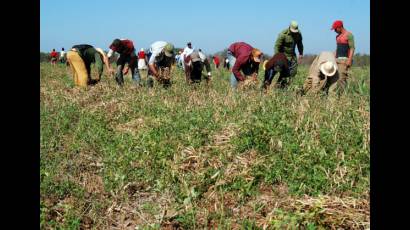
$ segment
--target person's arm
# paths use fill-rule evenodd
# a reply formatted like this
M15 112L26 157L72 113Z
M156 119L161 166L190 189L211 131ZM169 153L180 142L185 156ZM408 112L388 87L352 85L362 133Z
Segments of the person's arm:
M302 57L303 59L303 53L304 49L303 51L304 47L303 46L302 35L303 34L299 33L300 36L299 37L296 44L297 44L297 46L299 53L299 61Z
M158 79L158 71L156 70L155 63L155 57L159 54L155 52L153 52L150 57L149 61L148 62L148 66L150 70L156 79L157 77Z
M232 68L232 72L238 81L244 81L245 79L245 78L240 72L240 68L242 64L246 61L247 61L248 57L249 56L239 56L236 60L235 64Z
M98 79L100 79L103 72L103 65L100 54L97 52L95 52L94 57L95 61L95 65L97 69Z
M109 60L107 56L104 56L103 59L103 61L106 67L108 73L110 76L113 72L113 69L112 71Z
M348 57L347 66L351 66L355 48L354 39L353 35L351 33L348 37L349 48L349 52Z
M211 68L208 58L206 58L204 62L208 77L209 76L210 78L211 74Z

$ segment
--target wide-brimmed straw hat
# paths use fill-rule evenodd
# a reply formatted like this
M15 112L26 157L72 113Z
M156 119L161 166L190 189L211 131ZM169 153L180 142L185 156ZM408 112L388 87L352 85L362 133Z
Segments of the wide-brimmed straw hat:
M333 63L329 61L325 62L320 65L320 70L324 75L328 76L332 76L336 73L337 69L337 65L336 65Z

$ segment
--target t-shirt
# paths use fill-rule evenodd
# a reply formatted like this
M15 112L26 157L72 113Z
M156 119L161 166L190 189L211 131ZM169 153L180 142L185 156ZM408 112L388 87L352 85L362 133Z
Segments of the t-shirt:
M50 55L52 57L57 57L58 55L58 53L54 51L52 51Z
M155 59L160 58L161 58L160 56L164 54L161 54L162 51L167 44L167 42L163 41L156 41L158 42L154 42L150 47L150 50L151 54L150 58L148 62L148 64L153 64L155 63Z
M65 57L65 53L66 55L65 51L61 51L60 54L61 59L62 58Z

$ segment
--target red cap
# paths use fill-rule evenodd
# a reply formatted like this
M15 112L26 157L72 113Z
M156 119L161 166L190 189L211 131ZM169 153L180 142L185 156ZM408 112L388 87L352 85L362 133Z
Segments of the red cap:
M334 22L332 26L331 30L333 30L340 27L343 27L343 22L341 20L338 20L334 21Z

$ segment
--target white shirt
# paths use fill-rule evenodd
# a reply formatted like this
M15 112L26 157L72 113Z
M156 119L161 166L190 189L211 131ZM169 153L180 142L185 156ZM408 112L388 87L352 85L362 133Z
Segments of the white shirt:
M185 47L181 55L183 62L185 59L185 57L189 55L194 51L194 46L192 49L187 46L188 47Z
M198 51L199 55L200 58L203 63L206 59L206 55L202 52Z
M167 42L163 41L158 41L151 44L150 48L151 56L148 62L148 64L153 64L155 61L156 57L158 57L161 53L164 48L167 44Z
M65 51L61 51L60 54L60 56L61 58L65 56Z

